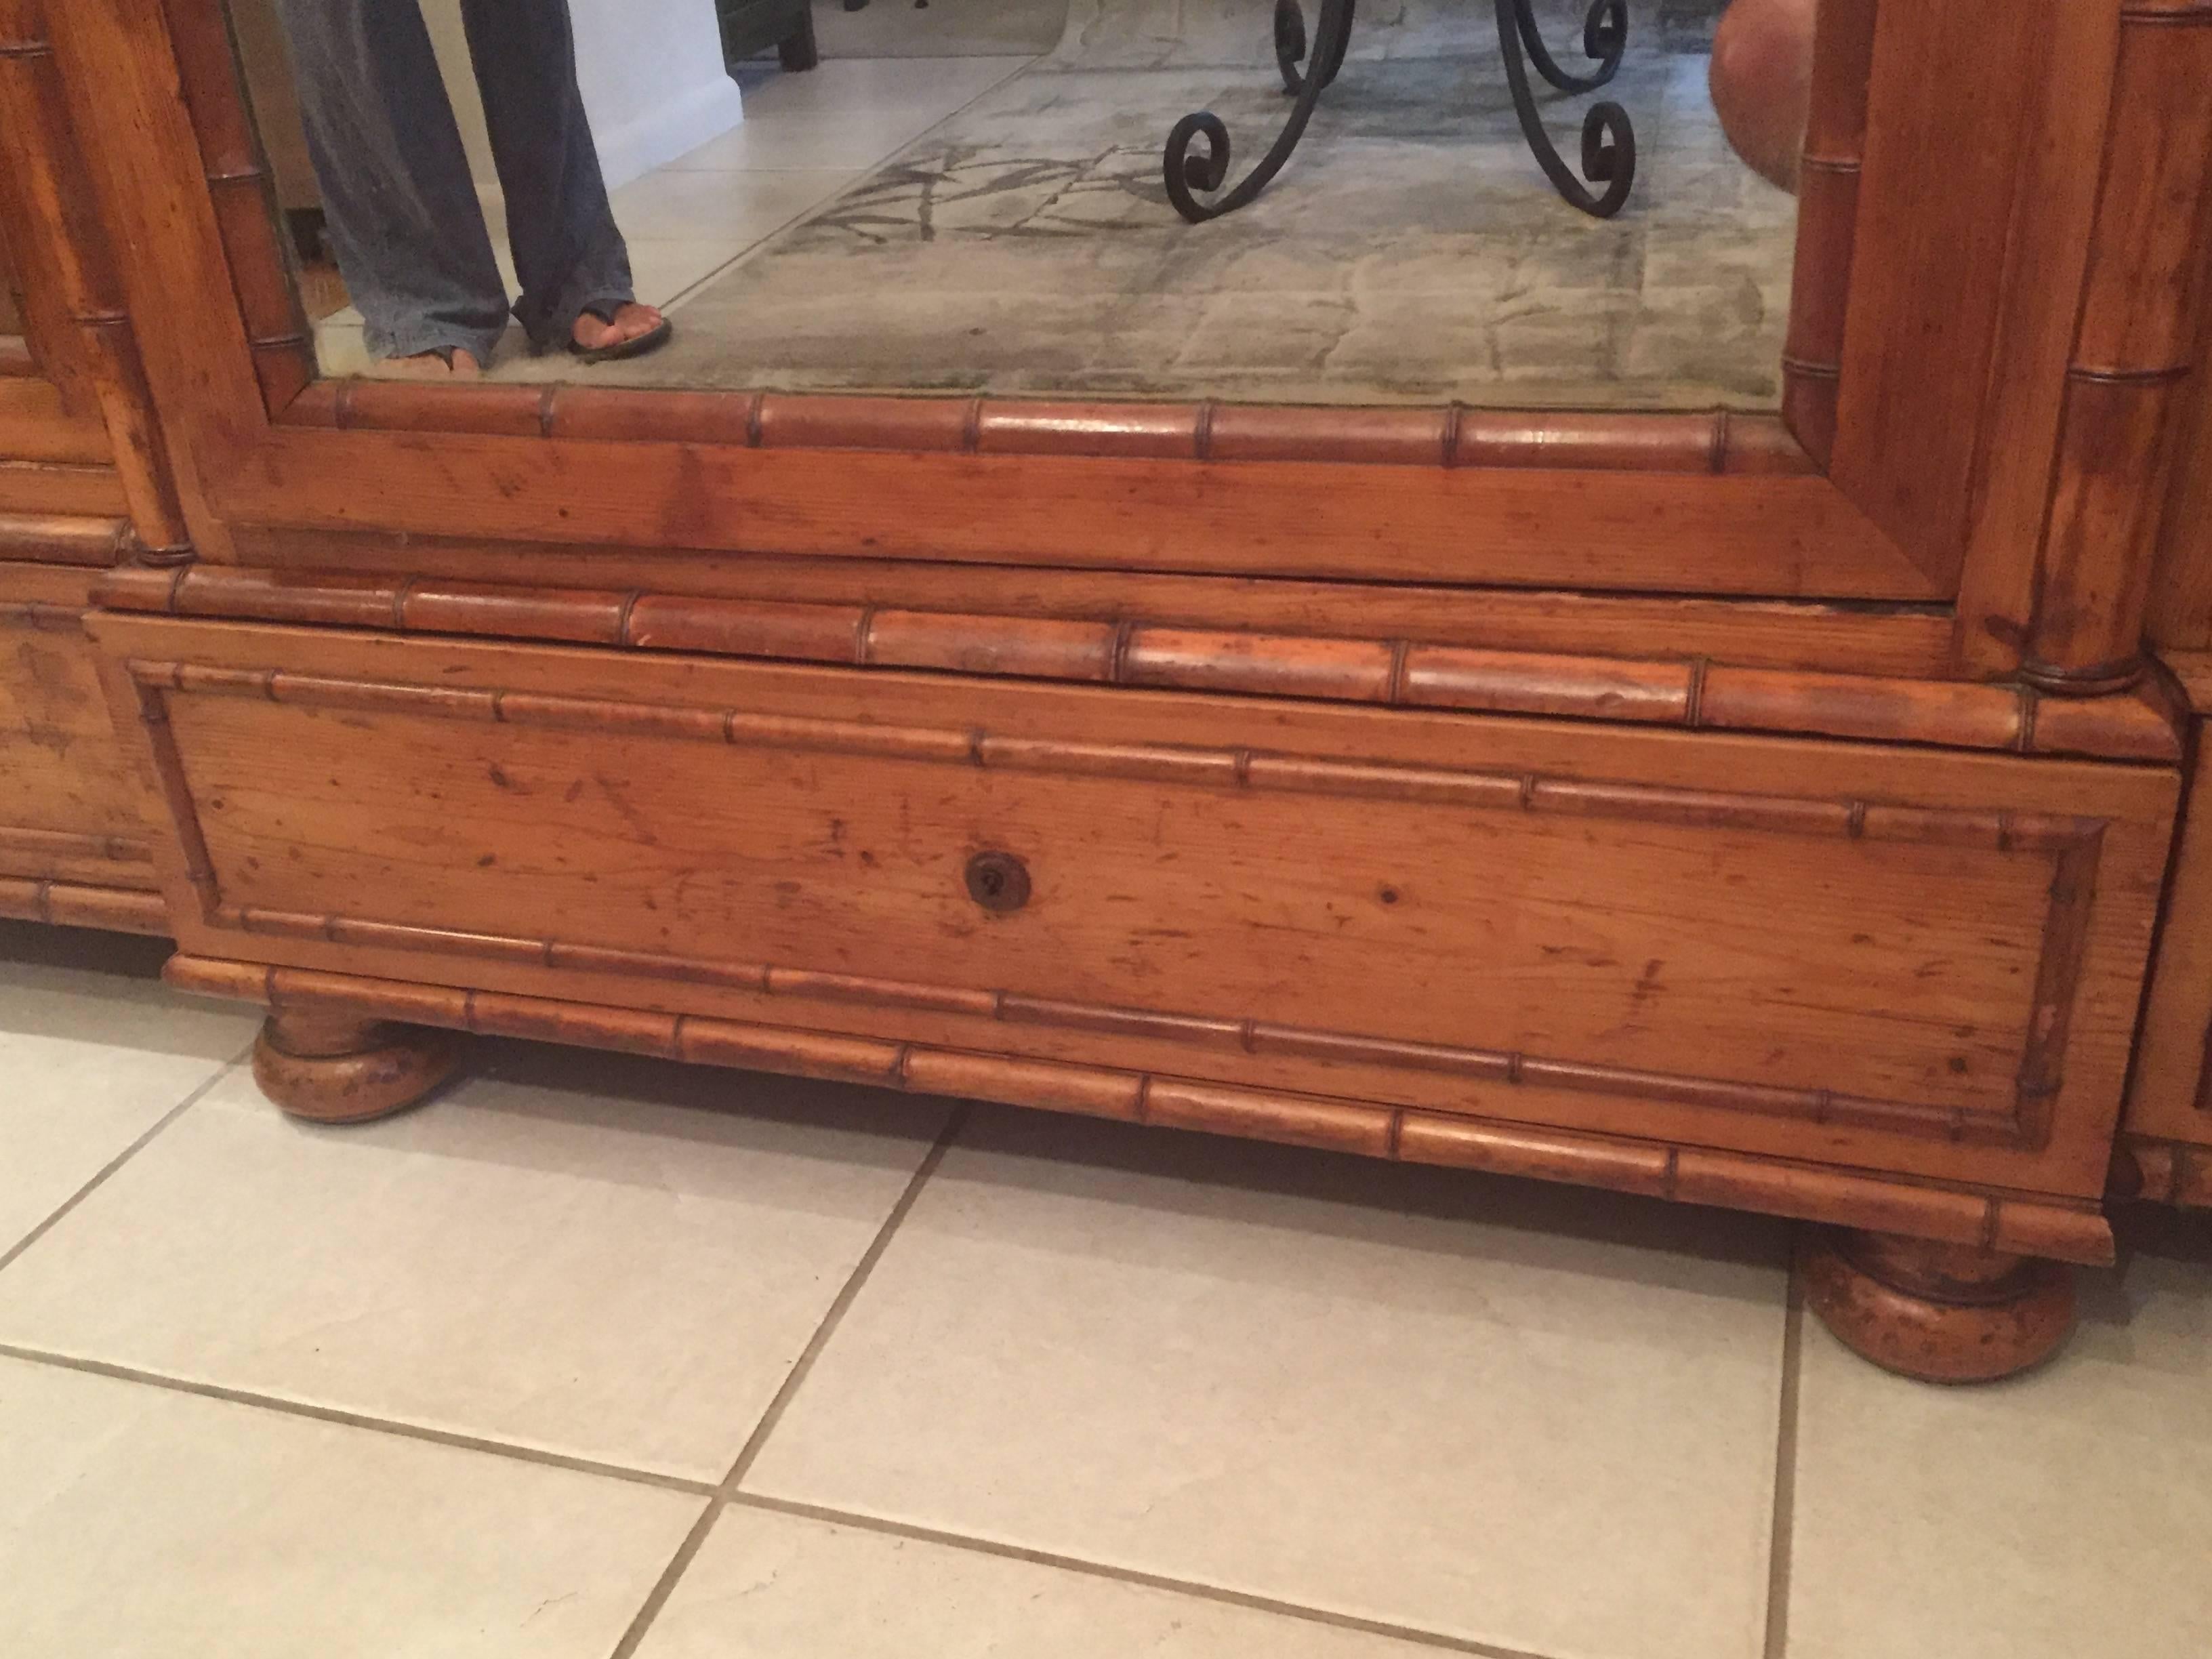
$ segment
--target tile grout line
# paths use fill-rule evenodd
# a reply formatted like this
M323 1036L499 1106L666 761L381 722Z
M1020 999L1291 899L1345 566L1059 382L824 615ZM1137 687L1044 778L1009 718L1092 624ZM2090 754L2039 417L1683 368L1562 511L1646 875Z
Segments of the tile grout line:
M714 1494L718 1489L708 1482L405 1422L142 1370L138 1368L0 1341L0 1357L315 1421L592 1475L702 1497Z
M666 311L688 300L711 282L765 246L768 242L796 227L809 216L849 191L864 184L887 167L897 156L1051 55L1048 52L1024 58L1009 59L1017 66L912 137L898 144L872 162L856 170L857 176L842 190L836 191L806 207L672 296L660 308ZM846 170L817 168L757 169L761 171L811 172Z
M611 1654L609 1659L631 1659L700 1549L727 1500L732 1497L828 1343L968 1119L970 1107L964 1102L957 1105L835 1298L724 1477L711 1491L702 1512L680 1544Z
M1537 1650L1510 1648L1425 1629L1285 1601L1256 1593L932 1528L878 1516L757 1493L733 1492L718 1500L717 1508L730 1505L801 1518L1035 1565L1328 1626L1379 1636L1480 1659L1548 1659Z
M173 1122L223 1080L246 1058L258 1037L242 1048L104 1165L13 1246L0 1253L0 1272L6 1269L62 1221Z
M1793 1249L1787 1285L1781 1369L1773 1509L1771 1529L1767 1602L1762 1659L1784 1659L1788 1644L1802 1384L1803 1339L1806 1312L1797 1252Z

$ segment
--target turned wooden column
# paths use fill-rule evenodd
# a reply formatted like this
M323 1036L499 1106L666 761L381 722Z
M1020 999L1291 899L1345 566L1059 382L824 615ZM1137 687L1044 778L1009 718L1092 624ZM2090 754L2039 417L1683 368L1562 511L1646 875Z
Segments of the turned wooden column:
M2182 388L2196 368L2198 232L2212 174L2212 11L2196 0L2130 0L2124 12L2113 107L2078 329L2067 380L2058 453L2024 677L2045 690L2093 695L2129 685L2146 671L2142 634L2180 424Z
M291 1116L328 1124L359 1123L391 1115L420 1103L452 1075L458 1058L456 1040L443 1031L335 1014L276 1010L266 1019L253 1051L253 1075L264 1094Z
M1812 1236L1800 1256L1807 1304L1842 1342L1880 1366L1919 1381L1953 1383L1989 1382L2024 1371L2052 1356L2070 1335L2075 1318L2075 1295L2070 1270L2057 1263L1958 1245L1844 1229L1822 1229Z

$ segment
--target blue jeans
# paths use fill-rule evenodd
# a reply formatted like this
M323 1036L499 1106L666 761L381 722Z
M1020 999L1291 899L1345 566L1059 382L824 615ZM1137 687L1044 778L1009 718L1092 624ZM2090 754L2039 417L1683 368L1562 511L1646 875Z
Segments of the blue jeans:
M353 301L365 319L365 345L379 358L465 348L483 362L505 328L509 304L417 0L277 0L294 63L310 155L321 190L329 237ZM566 343L574 321L587 307L608 310L635 297L626 246L614 222L579 88L568 0L462 0L463 20L506 206L510 246L522 292L512 309L536 349Z

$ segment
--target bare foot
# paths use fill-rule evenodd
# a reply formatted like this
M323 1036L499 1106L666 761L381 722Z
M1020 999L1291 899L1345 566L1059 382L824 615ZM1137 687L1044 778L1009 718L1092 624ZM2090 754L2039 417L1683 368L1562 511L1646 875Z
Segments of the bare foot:
M665 319L659 308L631 301L615 307L611 323L587 311L579 315L572 327L572 337L579 349L599 350L643 337L659 327Z
M1784 189L1795 190L1808 111L1815 0L1733 0L1716 31L1710 73L1711 95L1730 144L1756 172Z
M459 380L478 379L482 367L474 355L465 349L455 348L448 355L434 351L380 360L374 371L381 378Z

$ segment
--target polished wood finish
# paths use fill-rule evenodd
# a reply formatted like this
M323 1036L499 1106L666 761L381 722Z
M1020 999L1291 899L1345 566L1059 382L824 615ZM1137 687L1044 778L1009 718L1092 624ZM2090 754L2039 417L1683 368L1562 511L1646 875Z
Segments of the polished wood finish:
M729 600L646 592L288 573L204 565L185 571L118 570L100 586L109 608L185 617L232 617L584 643L653 651L773 659L1493 713L1549 715L1699 729L1810 734L2045 754L2172 763L2182 754L2176 718L2163 697L2148 694L2055 704L2027 685L1965 684L1716 665L1701 658L1662 661L1445 647L1406 639L1330 638L1182 626L1125 615L1092 621L922 611L874 605Z
M2142 672L2142 639L2161 517L2179 437L2179 392L2196 368L2201 295L2197 254L2212 176L2212 14L2183 0L2141 0L2124 12L2114 87L2114 110L2072 360L2068 373L2057 471L2026 672L2052 688L2092 690L2129 683Z
M0 908L14 916L164 932L149 851L149 801L132 761L118 744L83 624L94 573L82 567L16 560L0 544ZM51 521L40 521L21 550L97 545L99 527L81 538Z
M428 1030L511 1034L1037 1105L1754 1209L1860 1231L1808 1261L1813 1303L1856 1346L1917 1376L2000 1376L2063 1337L2066 1288L2039 1260L2106 1261L2106 1194L2199 1203L2211 1188L2197 811L2172 840L2203 700L2191 664L2146 672L2140 635L2212 647L2211 560L2175 457L2201 421L2212 9L2195 0L2044 0L1967 7L1822 4L1782 416L1648 415L314 381L216 0L0 0L1 128L18 176L0 189L25 337L0 346L0 628L42 665L0 686L29 706L42 808L0 828L0 912L144 923L152 880L182 947L174 982L270 1006L257 1070L291 1109L342 1119L405 1104L443 1074ZM105 742L126 786L95 802L81 770ZM141 826L115 817L142 778L155 793Z
M2072 1274L2056 1263L1979 1247L1941 1243L1854 1230L1821 1232L1801 1253L1800 1268L1808 1306L1845 1346L1884 1368L1920 1381L1945 1383L1985 1382L2022 1373L2051 1357L2070 1335L2077 1314Z
M2174 653L2167 659L2195 720L2187 798L2176 847L2130 1089L2124 1127L2131 1135L2162 1144L2162 1151L2147 1158L2152 1174L2130 1194L2187 1204L2212 1205L2212 750L2203 722L2212 716L2212 654Z
M0 138L15 164L0 171L0 215L11 228L10 243L38 247L50 255L54 302L76 331L76 353L105 424L106 444L52 459L109 460L146 557L173 559L189 556L189 538L172 478L166 439L152 404L136 331L125 308L110 240L85 173L48 32L47 0L0 0Z
M1353 1073L1371 1097L1601 1130L1664 1122L1688 1140L2087 1198L2100 1189L2174 793L2164 770L1194 695L762 665L106 615L94 626L180 836L164 876L190 951L613 1003L676 996L692 1012L750 1018L770 1001L800 1023L1095 1060L1142 1044L1176 1073L1315 1090ZM986 917L961 887L962 864L987 848L1020 854L1036 875L1036 898L1015 917Z
M290 1115L321 1124L350 1125L380 1119L420 1103L453 1075L459 1054L454 1044L440 1033L322 1012L273 1009L256 1042L252 1061L255 1081L264 1095Z
M2111 1261L2111 1233L2093 1209L2009 1194L1978 1194L1646 1139L1547 1130L1462 1115L1382 1108L1366 1102L1212 1084L1178 1076L1033 1060L697 1016L417 984L183 955L172 958L164 975L181 991L258 1002L286 1018L344 1022L404 1021L416 1026L572 1043L713 1065L825 1078L1356 1152L1367 1156L1572 1182L1676 1201L1717 1204L1842 1225L1900 1227L1976 1250L1997 1245L2093 1264Z

